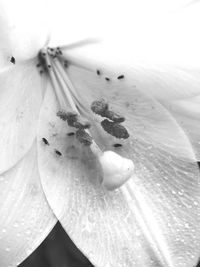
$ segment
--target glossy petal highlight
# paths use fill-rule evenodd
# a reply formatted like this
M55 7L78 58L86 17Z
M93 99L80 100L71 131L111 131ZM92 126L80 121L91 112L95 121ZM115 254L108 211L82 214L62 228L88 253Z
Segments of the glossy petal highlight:
M31 149L21 161L10 170L0 175L1 196L0 197L0 212L1 216L0 221L0 263L1 267L14 267L18 265L36 249L49 233L56 223L56 219L47 202L42 190L38 170L36 146L34 141L34 144Z

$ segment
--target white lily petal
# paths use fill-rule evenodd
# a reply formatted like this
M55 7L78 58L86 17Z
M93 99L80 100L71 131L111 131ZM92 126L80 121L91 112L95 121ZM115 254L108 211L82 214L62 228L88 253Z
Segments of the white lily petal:
M3 57L7 59L11 56L15 57L17 61L26 60L32 58L36 56L39 50L46 42L49 30L46 22L45 21L44 13L46 9L46 1L42 0L30 1L20 0L16 2L11 0L1 0L0 7L0 27L1 33L0 42L1 40L0 48L3 49L0 53Z
M13 67L5 71L0 74L0 131L1 135L0 144L0 173L10 168L20 160L30 148L36 135L36 130L39 112L44 92L44 86L39 73L36 67L36 60L31 60L24 63L13 65Z
M151 146L154 146L164 150L178 157L194 161L196 161L196 158L190 142L186 134L173 117L161 104L156 101L147 93L146 94L140 90L141 86L136 86L132 79L132 76L126 75L126 71L123 72L109 71L101 66L89 70L85 69L82 69L78 66L69 65L66 71L79 97L79 102L81 102L89 112L90 106L93 101L102 98L107 99L113 109L117 111L126 118L124 125L136 140L141 140ZM97 137L102 130L100 126L95 134ZM120 80L117 78L120 74L124 74L124 79ZM97 69L99 69L101 73L100 75L95 74ZM109 82L105 79L109 77ZM109 140L109 134L107 138Z
M82 66L88 69L98 69L103 70L105 75L109 73L125 73L130 81L130 83L146 94L150 95L160 100L169 100L180 99L199 95L200 91L200 77L198 68L189 68L183 65L182 66L158 63L151 61L140 60L138 55L142 54L142 51L134 51L127 54L123 52L125 48L123 49L113 43L102 43L99 45L95 45L87 46L71 50L64 49L63 53L66 58L67 59L77 65Z
M124 188L110 193L101 187L102 174L98 162L90 150L81 146L73 136L67 136L68 131L72 130L56 116L57 106L54 94L49 85L40 116L38 136L38 148L39 170L45 194L55 214L71 238L95 266L102 267L108 266L153 267L163 266L176 267L190 267L196 264L199 254L200 234L199 223L200 219L199 200L200 193L199 172L196 164L183 161L156 147L150 146L140 139L131 144L119 153L133 160L135 167L135 174L132 178L128 198L124 192ZM47 139L50 145L45 145L41 138ZM109 145L105 137L103 141ZM97 136L93 132L93 137ZM134 120L132 122L134 129Z
M172 114L177 120L177 121L185 131L189 137L193 145L194 151L195 151L197 160L200 161L200 96L196 96L198 97L189 98L184 100L180 100L167 102L163 102L163 103L166 107Z
M0 175L0 185L1 189L0 204L0 267L14 267L18 265L36 249L49 233L56 223L56 219L45 198L40 182L38 170L36 145L35 142L31 149L21 161L10 170Z

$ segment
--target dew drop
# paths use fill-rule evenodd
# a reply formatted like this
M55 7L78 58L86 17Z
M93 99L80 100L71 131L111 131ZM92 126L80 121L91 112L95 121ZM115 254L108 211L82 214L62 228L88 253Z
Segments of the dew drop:
M30 235L31 233L32 232L28 229L26 232L27 235Z
M20 226L19 225L16 221L16 223L13 224L15 225L12 225L16 228Z
M10 252L10 248L8 247L4 250L6 250L6 252Z
M5 228L1 230L3 231L1 232L6 233L6 229Z

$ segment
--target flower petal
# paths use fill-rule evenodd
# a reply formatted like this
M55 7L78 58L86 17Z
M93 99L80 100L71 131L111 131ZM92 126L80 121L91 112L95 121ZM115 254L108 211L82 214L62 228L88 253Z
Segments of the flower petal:
M14 2L9 0L1 0L0 7L0 28L1 32L0 43L1 53L4 58L14 56L17 62L35 57L40 49L45 43L47 39L48 32L47 25L45 22L45 18L44 13L46 9L46 1L41 0L37 0L32 2L28 2L24 0L19 0L18 2ZM20 12L16 11L20 8Z
M126 118L124 125L135 140L133 142L140 140L147 143L147 145L154 146L164 150L178 157L194 161L196 161L196 158L190 142L187 136L183 130L167 109L164 108L160 103L155 100L147 93L145 94L140 88L140 86L136 86L130 77L126 77L126 72L121 73L109 72L101 68L101 74L97 76L95 69L92 71L75 66L70 65L66 71L79 97L79 101L83 104L88 111L88 115L90 112L90 107L92 102L103 97L107 99L112 109L117 111ZM100 126L96 133L98 137L98 133L103 131ZM119 79L121 74L125 74L124 79ZM105 137L110 140L109 135ZM102 135L106 135L104 131Z
M185 131L189 137L193 146L194 150L196 154L196 157L199 162L200 158L200 96L195 97L182 100L181 100L166 102L163 103L166 107L172 114L177 120L178 122Z
M49 233L56 223L56 219L47 202L42 190L38 170L36 145L35 142L31 149L21 161L11 169L0 176L1 195L0 198L0 212L1 216L0 221L0 240L1 244L0 249L0 266L5 267L11 266L14 267L21 263L21 262L35 250Z
M44 85L38 72L35 65L35 59L22 64L17 64L8 70L1 73L0 76L0 131L1 135L0 142L0 173L12 167L20 159L21 159L30 148L36 135L36 129L38 118L38 116L43 96Z
M63 55L69 62L87 69L93 70L98 69L102 70L104 75L110 74L111 76L116 75L119 73L125 73L130 83L145 93L160 100L171 100L185 98L199 95L200 91L199 83L200 84L199 68L188 67L183 65L179 66L161 63L155 63L152 61L138 60L137 51L128 53L128 58L123 50L119 52L119 47L115 48L114 44L105 42L98 45L92 45L78 48L73 50L63 47ZM139 55L141 54L142 59L142 51L138 51Z
M139 140L120 152L133 160L135 167L135 174L128 188L129 196L123 193L128 186L110 193L101 187L102 174L98 162L89 149L83 147L67 133L72 130L56 116L57 106L53 93L49 86L40 115L38 138L38 157L39 167L43 188L47 198L54 212L71 238L95 266L128 266L137 267L141 266L150 267L160 266L187 267L195 265L199 254L200 234L199 225L200 217L199 202L200 188L198 167L195 163L187 162L172 156L160 148L147 145L143 140ZM41 138L46 138L49 145L45 145Z

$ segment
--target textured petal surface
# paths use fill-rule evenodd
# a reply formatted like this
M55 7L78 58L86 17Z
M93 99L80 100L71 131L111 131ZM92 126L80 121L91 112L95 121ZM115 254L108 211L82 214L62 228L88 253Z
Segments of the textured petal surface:
M196 154L196 157L199 162L200 158L200 96L196 96L198 97L189 98L184 100L165 102L162 104L166 106L166 107L172 114L177 120L178 122L185 131L190 138L191 141Z
M35 66L36 62L32 60L22 64L17 64L8 70L1 73L0 76L0 133L1 131L0 148L1 152L0 157L0 172L5 171L14 165L30 148L36 135L36 129L40 107L42 102L44 85L38 72Z
M126 54L124 55L125 51L122 49L116 52L115 43L104 43L99 45L92 45L72 50L68 50L65 47L63 53L66 59L76 64L92 70L97 69L104 70L106 75L113 75L115 70L115 74L121 73L125 73L131 83L136 86L142 91L160 100L171 100L185 98L199 95L200 91L199 82L200 84L199 68L189 67L185 64L179 65L181 66L159 63L154 63L153 60L149 61L144 59L142 60L138 59L137 51L131 51L128 54L128 60ZM138 54L142 57L142 51L138 51Z
M149 267L167 266L174 267L190 267L196 264L199 255L200 231L198 226L200 221L199 200L199 172L196 164L183 161L171 155L165 151L146 142L143 138L137 139L131 137L127 144L118 150L119 153L134 160L135 168L135 174L128 186L113 192L108 192L101 187L100 183L102 175L98 162L90 150L81 146L73 137L66 134L73 131L56 116L57 108L53 92L49 86L40 115L38 138L38 149L39 169L45 194L54 212L67 232L75 243L92 262L97 266L107 267L122 266L138 267L142 266ZM108 136L102 135L97 128L93 135L105 148L114 150ZM46 138L50 145L45 145L41 138ZM134 119L132 125L131 133L134 133ZM99 132L100 137L95 133Z
M89 108L92 102L103 97L109 101L111 109L112 109L122 115L126 118L124 125L135 139L162 149L180 158L185 158L196 161L196 159L190 143L187 136L169 112L155 100L149 96L148 91L145 95L140 85L136 85L129 77L126 77L126 73L114 72L109 72L100 67L102 75L97 75L95 71L97 68L92 71L81 69L75 66L71 66L66 70L72 82L80 100L88 111L89 115ZM116 78L121 74L125 74L125 78L121 80ZM103 130L99 127L97 134L102 131ZM106 138L110 139L108 134ZM105 80L109 77L109 81Z
M36 146L34 142L33 147L21 161L11 169L0 176L0 186L1 190L0 203L0 261L0 267L15 267L19 264L36 249L49 233L56 223L56 219L54 216L52 211L48 205L41 186L38 170Z

